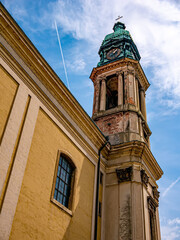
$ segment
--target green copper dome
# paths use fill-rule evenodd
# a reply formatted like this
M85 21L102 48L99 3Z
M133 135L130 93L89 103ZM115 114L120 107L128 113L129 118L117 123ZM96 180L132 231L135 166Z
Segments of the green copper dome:
M126 28L124 24L120 22L116 22L113 28L114 32L110 34L106 35L101 45L98 54L99 52L100 57L100 61L97 66L102 66L111 62L113 62L123 58L128 58L133 59L139 61L140 59L140 55L136 46L134 43L129 31L125 30L125 28Z

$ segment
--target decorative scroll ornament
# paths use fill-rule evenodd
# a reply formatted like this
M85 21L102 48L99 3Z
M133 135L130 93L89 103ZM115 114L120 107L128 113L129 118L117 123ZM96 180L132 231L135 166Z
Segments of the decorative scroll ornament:
M159 199L160 193L157 189L156 187L152 187L152 188L154 199L158 201L159 203Z
M149 182L149 178L145 172L145 170L141 170L141 180L143 184L147 187Z
M133 171L132 167L127 167L129 168L121 169L116 169L117 176L118 178L118 182L122 182L131 181L132 179L132 175Z

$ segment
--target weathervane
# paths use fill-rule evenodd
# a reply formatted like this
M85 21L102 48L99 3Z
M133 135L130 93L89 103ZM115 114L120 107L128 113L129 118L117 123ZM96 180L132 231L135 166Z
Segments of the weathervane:
M122 18L124 17L122 16L118 16L118 18L114 20L116 20L117 21Z

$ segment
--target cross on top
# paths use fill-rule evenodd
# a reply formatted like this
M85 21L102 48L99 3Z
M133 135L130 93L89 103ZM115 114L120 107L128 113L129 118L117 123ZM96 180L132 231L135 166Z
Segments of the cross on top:
M115 20L117 21L123 17L124 16L117 16L119 17Z

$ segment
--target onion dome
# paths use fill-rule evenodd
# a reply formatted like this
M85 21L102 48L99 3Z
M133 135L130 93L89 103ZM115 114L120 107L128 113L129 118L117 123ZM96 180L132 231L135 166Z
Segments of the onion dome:
M123 58L128 58L133 59L139 61L141 57L135 44L129 32L130 31L125 30L125 24L120 22L116 22L118 23L115 23L113 28L114 32L110 34L106 35L101 45L98 53L100 57L100 61L97 66L102 66L111 62L113 62Z

